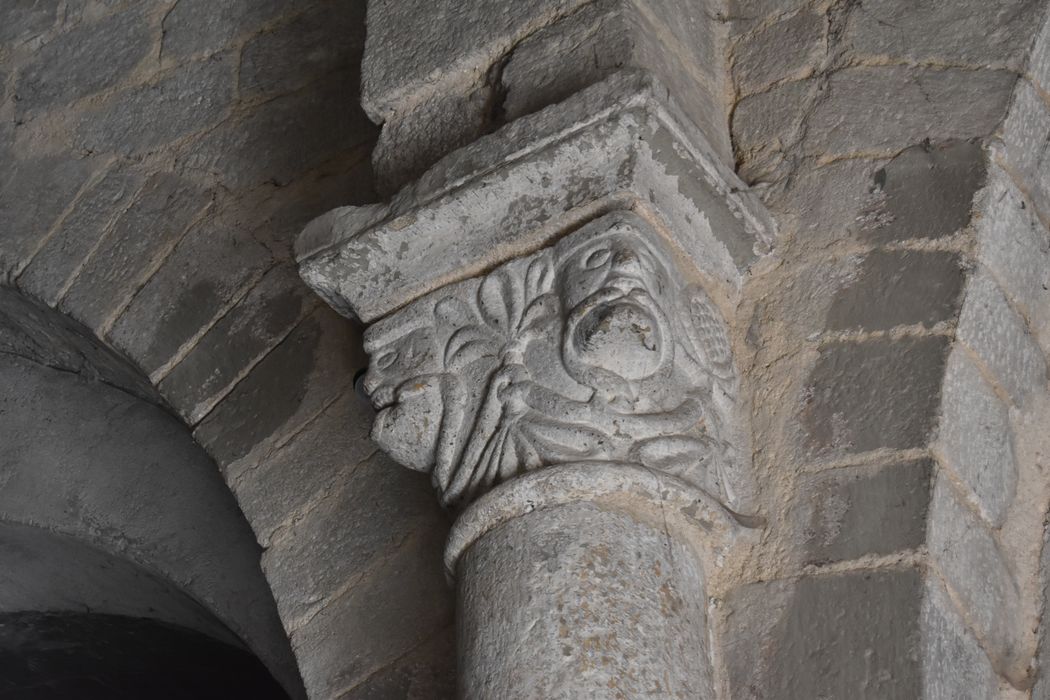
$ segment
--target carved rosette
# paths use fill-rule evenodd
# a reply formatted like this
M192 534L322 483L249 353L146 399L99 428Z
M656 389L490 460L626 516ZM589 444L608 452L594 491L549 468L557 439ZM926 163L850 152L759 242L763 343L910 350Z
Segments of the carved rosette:
M674 476L725 503L732 503L740 469L731 436L737 386L725 325L716 306L671 252L671 246L646 220L630 212L616 212L597 219L545 249L499 266L484 276L448 285L419 299L375 324L366 333L365 344L371 360L363 385L378 411L372 439L400 463L430 474L443 504L460 509L496 485L527 472L570 463L601 461L632 464Z

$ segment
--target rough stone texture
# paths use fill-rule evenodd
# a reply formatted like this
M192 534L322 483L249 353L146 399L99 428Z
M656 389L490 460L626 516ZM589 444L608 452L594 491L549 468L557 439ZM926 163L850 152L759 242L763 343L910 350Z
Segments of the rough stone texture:
M803 431L803 445L815 454L830 452L856 453L884 447L907 449L924 445L934 422L948 342L943 337L919 337L895 341L882 339L859 342L833 342L824 347L803 392L800 420Z
M339 695L337 700L388 700L393 697L405 700L452 700L455 696L455 630L450 628L441 632L434 638L414 650L387 669L378 672L344 694Z
M1016 405L1024 405L1027 395L1035 389L1045 387L1048 381L1046 357L1032 338L1023 318L1011 307L1002 291L985 270L979 268L969 280L964 307L959 320L958 338L972 349L988 366L994 378L1005 390Z
M1003 136L1002 154L1012 171L1020 178L1045 223L1050 212L1050 183L1046 166L1047 152L1046 136L1050 131L1050 108L1033 85L1027 81L1020 81L1013 106L1002 128Z
M589 504L572 504L521 516L487 533L467 550L458 567L460 697L523 699L598 697L711 698L712 680L708 657L703 576L690 550L664 533L636 522L628 516L601 510Z
M810 77L824 54L826 40L824 33L826 18L816 11L803 10L782 20L771 23L761 28L744 42L740 42L734 52L732 69L736 78L736 88L740 93L749 94L766 89L777 83Z
M32 295L52 305L56 303L66 289L67 285L113 222L126 208L138 191L143 181L142 174L118 164L87 189L36 253L18 278L19 286Z
M837 294L828 312L826 328L830 330L887 330L896 326L920 324L928 328L940 322L954 319L958 313L964 277L959 256L949 252L884 252L876 251L864 257L859 267L856 280Z
M939 580L933 575L927 581L920 619L922 644L924 648L922 694L923 700L956 700L967 697L980 698L996 698L999 686L998 678L982 648L959 615Z
M209 329L195 346L160 382L159 387L174 405L180 408L185 418L192 424L199 422L223 395L227 392L310 312L316 307L305 285L297 285L298 277L291 265L282 265L268 272L261 282Z
M357 583L373 561L402 546L419 532L430 531L439 534L447 530L447 517L434 502L427 480L397 465L378 453L354 468L349 457L324 466L329 469L343 469L322 493L314 493L314 500L282 526L270 543L263 560L264 568L279 599L282 618L288 627L297 628L309 620L330 600ZM302 563L325 560L327 566L305 572ZM290 445L291 452L302 455L305 449ZM423 585L418 581L405 581L406 588ZM435 593L452 594L447 588Z
M927 459L886 465L840 468L804 477L799 485L800 503L793 517L798 518L804 539L805 565L819 565L871 555L884 555L918 548L925 543L926 516L930 492L931 464Z
M1007 406L999 398L983 377L969 354L960 347L952 352L947 365L942 393L941 416L935 444L949 466L970 489L983 517L995 528L1002 525L1017 488L1018 468L1014 453Z
M354 585L322 609L300 628L292 631L292 641L310 698L337 698L369 683L381 672L401 660L405 653L430 640L451 625L454 599L449 593L441 561L441 550L446 532L444 528L425 528L401 545L376 560Z
M170 174L159 174L149 180L136 200L114 225L84 263L75 280L61 299L58 307L98 332L107 330L115 318L153 271L166 257L185 233L186 229L211 201L211 196L180 177Z
M933 146L924 145L907 148L874 173L872 181L876 195L862 212L854 226L862 240L883 243L912 239L936 239L958 232L969 224L974 196L985 180L986 156L978 142L952 140Z
M807 154L824 156L869 152L891 152L926 139L967 138L986 136L999 124L1010 97L1016 75L1008 71L965 71L954 69L929 69L902 67L856 67L842 70L830 76L824 97L819 101L808 121L804 150Z
M1050 351L1050 233L1040 222L1032 206L1002 169L994 168L987 193L988 206L977 226L978 256L1019 310L1027 317L1030 329L1045 351Z
M264 454L274 445L298 431L306 422L339 396L352 384L352 378L364 363L358 351L346 352L356 346L352 341L357 335L349 324L327 309L319 309L302 320L290 334L252 368L251 372L198 424L194 434L224 470L238 471L237 465L250 466L253 454Z
M1039 20L1044 7L1035 0L1010 0L1006 2L990 3L979 0L960 0L950 3L917 4L906 0L879 0L861 4L851 14L843 41L848 42L857 55L874 58L893 57L911 62L945 64L961 64L970 67L1000 66L1018 70L1031 40L1031 27Z
M931 559L942 573L946 584L960 602L998 673L1017 679L1026 676L1029 627L1026 608L1022 602L1018 584L1011 572L1011 568L993 535L959 499L945 478L941 476L936 481L930 509L928 546Z
M779 700L789 698L853 698L867 700L913 700L920 696L922 681L916 646L919 640L918 617L922 592L920 573L913 569L864 571L749 584L732 591L724 603L730 629L724 654L728 665L731 698L743 700Z
M146 58L152 46L147 6L142 6L135 11L115 13L94 23L81 24L46 43L20 71L15 89L17 96L17 112L22 119L27 112L38 112L55 104L71 102L113 86L130 72L138 63Z

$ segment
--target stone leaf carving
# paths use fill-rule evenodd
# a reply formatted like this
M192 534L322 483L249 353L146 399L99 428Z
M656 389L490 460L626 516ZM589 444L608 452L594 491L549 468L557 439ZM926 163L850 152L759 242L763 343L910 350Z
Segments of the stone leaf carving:
M659 234L636 214L621 212L604 216L542 251L504 264L483 277L452 284L414 302L369 328L364 342L372 360L363 385L379 412L371 436L384 450L407 467L431 473L443 504L455 507L465 505L491 487L527 470L585 460L632 462L678 476L728 503L733 500L731 475L736 459L726 423L732 420L736 381L724 321L706 293L684 275Z

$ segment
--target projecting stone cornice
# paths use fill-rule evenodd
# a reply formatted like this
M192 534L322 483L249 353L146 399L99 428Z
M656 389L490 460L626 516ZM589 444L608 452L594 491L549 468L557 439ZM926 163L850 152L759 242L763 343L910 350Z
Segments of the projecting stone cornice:
M647 221L722 292L716 296L732 299L747 269L772 246L775 225L759 201L717 156L701 132L679 113L672 100L654 79L642 71L625 71L586 89L566 101L516 121L443 159L418 182L402 191L387 205L339 208L314 221L300 238L297 250L303 278L338 311L370 322L446 284L476 276L512 258L533 252L601 214L616 210L632 210Z

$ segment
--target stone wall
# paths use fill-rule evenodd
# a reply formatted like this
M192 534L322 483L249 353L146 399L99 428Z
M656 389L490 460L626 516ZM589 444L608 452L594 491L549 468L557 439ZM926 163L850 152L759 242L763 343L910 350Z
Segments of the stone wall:
M1049 687L1039 648L1045 634L1042 619L1046 585L1045 538L1050 499L1046 470L1050 448L1045 427L1050 424L1050 392L1047 363L1050 341L1050 241L1047 175L1042 156L1050 130L1050 109L1048 105L1050 25L1042 25L1027 67L1017 84L1006 119L992 147L987 186L979 197L972 265L954 347L947 363L938 433L933 447L938 466L928 525L929 577L922 615L926 698L957 698L968 694L991 698L1043 698Z
M367 202L373 198L369 157L377 132L357 105L364 1L177 0L158 2L47 0L4 7L0 44L0 157L7 166L0 182L0 281L76 319L134 362L217 463L263 547L263 564L311 698L354 698L394 688L426 697L439 696L449 684L451 595L441 573L440 552L446 520L431 498L426 480L386 464L366 439L372 409L352 389L353 376L364 365L358 329L328 310L301 283L291 261L291 242L308 220L338 204Z

